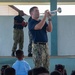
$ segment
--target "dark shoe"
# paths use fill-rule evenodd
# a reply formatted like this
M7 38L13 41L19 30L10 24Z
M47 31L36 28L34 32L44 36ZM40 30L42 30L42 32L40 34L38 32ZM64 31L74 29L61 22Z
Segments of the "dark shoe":
M28 57L32 57L32 54L30 53L29 52Z
M11 52L13 53L10 55L14 57L15 56L15 52Z

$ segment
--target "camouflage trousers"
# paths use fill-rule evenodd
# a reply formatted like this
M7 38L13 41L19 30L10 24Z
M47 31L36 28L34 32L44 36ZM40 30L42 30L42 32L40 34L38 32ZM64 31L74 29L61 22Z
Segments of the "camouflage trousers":
M29 36L29 42L28 49L28 53L32 53L32 35L30 31L28 32Z
M14 41L12 51L15 52L17 48L17 45L19 45L19 49L22 50L23 48L24 36L24 34L23 29L14 29L13 34L14 32L13 39Z
M33 58L35 66L35 67L39 67L42 66L46 68L48 71L49 69L49 55L47 43L46 45L38 44L33 44Z

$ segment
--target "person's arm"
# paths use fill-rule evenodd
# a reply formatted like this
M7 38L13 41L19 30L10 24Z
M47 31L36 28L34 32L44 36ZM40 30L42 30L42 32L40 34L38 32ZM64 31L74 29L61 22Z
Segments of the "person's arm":
M41 28L45 25L45 21L47 16L47 13L48 9L47 11L46 9L45 14L43 18L39 23L35 25L34 29L37 30L43 29Z
M28 23L29 22L24 22L23 20L22 25L24 27L26 27Z
M49 11L47 16L48 20L48 27L47 25L46 29L48 32L52 32L52 24L51 17L51 13Z
M47 25L46 29L48 32L52 32L52 25L51 18L49 18L48 21L48 27Z
M42 20L37 24L36 25L34 28L35 30L39 30L42 29L43 25L44 26L46 18L46 16L44 16Z

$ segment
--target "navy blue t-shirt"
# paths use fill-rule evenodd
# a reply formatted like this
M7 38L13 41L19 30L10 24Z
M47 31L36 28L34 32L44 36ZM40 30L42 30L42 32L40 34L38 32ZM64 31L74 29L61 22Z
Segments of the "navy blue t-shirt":
M21 23L23 22L24 18L21 17L23 16L17 15L19 16L15 16L14 19L17 23ZM23 26L20 24L18 25L14 24L14 28L21 29L23 29Z
M48 40L46 28L48 25L46 22L45 24L41 30L34 30L35 25L39 23L41 20L37 21L33 19L31 19L28 23L28 27L30 31L31 32L33 37L32 36L34 43L41 42L48 42Z

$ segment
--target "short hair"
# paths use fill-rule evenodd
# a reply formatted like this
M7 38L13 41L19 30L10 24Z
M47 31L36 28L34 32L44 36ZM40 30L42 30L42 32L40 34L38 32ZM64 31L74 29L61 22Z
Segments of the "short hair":
M11 67L7 68L6 68L4 72L4 75L15 75L15 69Z
M62 74L58 71L54 71L49 74L51 75L60 75Z
M32 75L32 70L34 69L32 69L28 71L28 75Z
M44 67L39 67L38 70L38 74L45 73L49 73L49 71Z
M61 64L57 64L59 65L55 65L55 70L62 71L64 70L65 66Z
M71 75L75 75L75 70L73 70L71 74Z
M8 65L3 65L1 68L1 75L4 75L4 72L6 68L11 67Z
M19 15L22 11L24 14L23 10L19 10L18 13Z
M38 67L40 68L34 68L28 71L28 75L38 75L44 73L48 73L49 75L49 72L46 68L42 67Z
M55 70L59 71L62 75L63 75L64 72L64 75L67 75L67 73L64 65L60 64L56 65L55 66Z
M35 6L31 8L30 8L29 12L31 15L31 13L35 8L39 8Z
M16 57L19 58L23 56L24 54L22 50L17 50L16 53Z

